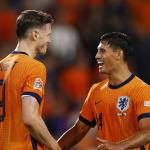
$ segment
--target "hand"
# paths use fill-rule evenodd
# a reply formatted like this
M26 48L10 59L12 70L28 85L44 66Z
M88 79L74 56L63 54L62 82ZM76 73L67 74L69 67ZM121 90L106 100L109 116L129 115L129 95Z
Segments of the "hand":
M57 145L51 149L47 149L50 150L62 150L59 145Z
M62 150L62 149L58 144L57 149L58 150Z
M100 138L97 138L97 141L100 143L102 143L98 145L97 148L99 150L124 150L123 147L116 143L114 143L110 141L105 140Z
M62 150L58 144L57 142L54 148L51 149L54 150Z
M44 146L43 145L43 150L62 150L58 144L56 142L56 145L51 148L50 149Z

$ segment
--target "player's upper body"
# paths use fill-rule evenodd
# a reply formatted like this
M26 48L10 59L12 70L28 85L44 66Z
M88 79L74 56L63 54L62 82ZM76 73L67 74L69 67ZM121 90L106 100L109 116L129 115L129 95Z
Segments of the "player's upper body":
M145 83L137 77L132 74L129 78L120 84L115 86L110 84L109 84L108 80L106 80L100 83L93 85L86 100L80 113L80 121L84 121L83 122L91 127L97 126L98 136L104 139L106 139L113 142L118 142L127 138L139 131L139 126L138 122L143 119L145 118L149 118L150 116L150 87Z
M5 95L3 95L4 93L2 92L0 93L1 97L1 101L3 101L3 105L0 109L5 112L1 112L1 117L3 117L0 123L1 127L0 128L0 146L2 149L6 149L11 147L15 147L19 149L23 149L26 147L24 146L29 146L29 143L32 144L30 141L31 141L31 136L29 132L27 130L24 124L22 117L22 98L26 96L30 96L35 97L35 98L39 104L39 113L41 114L44 97L44 88L46 77L46 72L45 68L43 64L30 57L29 57L27 53L24 53L15 51L10 54L10 55L0 62L1 69L0 74L0 78L2 82L2 79L4 83L5 84L0 87L4 86L3 89L5 88ZM24 143L23 145L21 144Z
M46 80L46 70L44 65L40 62L34 59L37 54L45 54L48 46L50 42L51 28L51 24L53 21L52 17L48 14L40 11L32 10L27 10L22 12L17 19L16 26L16 31L18 39L18 43L16 49L4 59L0 61L0 105L0 150L40 150L46 147L54 149L59 149L59 147L53 138L50 134L41 117L42 110L44 99L44 88Z
M65 149L75 144L81 140L91 127L97 126L98 136L103 139L99 139L100 143L98 147L99 150L121 150L137 148L139 150L143 148L148 149L147 144L144 148L144 145L150 142L150 103L150 87L136 76L131 73L128 67L128 59L132 50L132 46L129 37L122 33L114 32L112 33L104 34L101 38L96 57L100 73L108 75L108 79L96 84L94 84L90 90L81 110L79 119L72 128L67 131L58 141L61 147ZM76 137L70 136L76 133ZM78 137L78 141L74 139ZM70 137L68 141L68 136Z

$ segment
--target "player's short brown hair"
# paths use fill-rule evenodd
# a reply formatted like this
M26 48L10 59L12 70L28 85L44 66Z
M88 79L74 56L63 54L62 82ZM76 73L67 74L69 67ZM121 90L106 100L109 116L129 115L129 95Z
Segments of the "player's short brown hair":
M16 31L17 37L18 39L25 38L26 33L28 29L30 29L34 27L41 27L46 24L48 23L52 23L53 21L53 19L51 15L46 13L42 11L32 10L26 10L22 12L21 13L18 17L16 21Z

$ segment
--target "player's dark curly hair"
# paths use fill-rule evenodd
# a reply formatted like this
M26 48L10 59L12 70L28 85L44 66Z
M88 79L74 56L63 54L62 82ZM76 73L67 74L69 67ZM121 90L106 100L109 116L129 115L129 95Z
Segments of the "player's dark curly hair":
M113 48L113 50L115 50L119 48L121 48L123 51L124 55L124 59L126 62L131 55L132 55L133 49L133 43L131 37L126 34L119 32L110 32L112 33L107 33L101 36L100 41L103 42L107 42L107 44L111 45L109 46Z
M48 23L52 23L53 21L53 19L51 15L41 11L33 10L26 10L22 12L18 17L16 23L16 32L18 39L20 39L25 38L27 30L32 28L35 27L41 27L46 24Z

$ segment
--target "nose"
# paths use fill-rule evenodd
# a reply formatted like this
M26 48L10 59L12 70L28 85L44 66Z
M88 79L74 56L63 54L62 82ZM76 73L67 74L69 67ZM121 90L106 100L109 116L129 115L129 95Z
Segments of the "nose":
M50 37L48 42L51 43L51 39Z
M95 59L99 59L101 56L98 50L95 56Z

